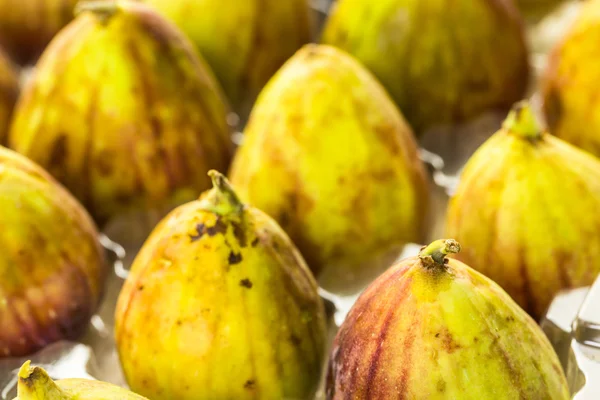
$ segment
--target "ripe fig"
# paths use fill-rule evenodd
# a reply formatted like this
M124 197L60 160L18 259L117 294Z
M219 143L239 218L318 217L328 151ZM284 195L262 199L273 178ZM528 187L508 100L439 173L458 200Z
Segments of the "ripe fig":
M41 57L36 73L26 86L17 106L9 137L9 146L40 164L67 187L84 204L100 225L116 215L139 209L168 209L191 199L211 185L205 173L211 168L227 168L234 148L227 123L227 106L222 100L223 96L210 71L181 32L147 5L124 1L108 2L81 2L77 18L59 33Z
M312 22L308 0L244 0L141 0L151 5L175 23L192 41L214 71L234 109L245 119L259 92L279 67L301 47L312 40Z
M22 365L18 375L18 396L13 400L149 400L143 397L121 387L105 382L88 379L73 378L63 379L54 382L43 368L37 366L31 367L29 360Z
M321 42L339 47L353 55L375 74L389 92L415 131L419 135L429 128L468 121L489 110L508 110L513 103L521 99L527 88L529 73L528 59L523 22L513 1L499 0L449 0L427 1L401 0L341 0L336 3L324 28Z
M459 261L445 256L460 251L460 245L454 239L436 241L423 248L418 255L398 261L367 288L353 306L334 340L327 376L327 399L334 399L490 399L501 400L526 399L565 400L570 399L567 382L556 354L540 327L493 281Z
M262 211L241 202L223 175L215 171L210 171L214 186L197 200L176 208L158 224L134 260L130 274L119 296L116 312L116 340L120 358L128 384L133 390L154 400L169 399L191 400L212 399L309 399L313 397L320 379L325 354L326 328L324 305L317 292L317 285L299 252L281 228Z
M5 142L11 119L14 106L18 97L19 89L19 79L18 72L16 67L0 47L0 145L5 144Z
M84 331L101 298L108 268L95 225L81 204L45 171L24 157L0 146L0 242L0 334L0 357L22 356L35 352L50 343L63 339L75 339Z
M339 271L336 275L354 274L362 263L385 251L408 242L420 242L425 234L425 218L428 206L429 190L427 178L412 131L383 88L363 66L346 53L330 46L308 44L289 60L267 85L258 99L244 133L245 138L232 163L230 177L241 198L275 218L299 248L314 273L318 274L327 269Z
M501 129L479 148L465 166L455 193L450 201L447 212L447 233L469 247L456 257L492 279L506 290L516 302L535 318L540 318L559 290L592 284L600 271L597 255L600 250L600 220L596 213L600 206L600 160L540 129L528 103L521 102L510 112Z
M79 0L0 0L0 46L3 46L14 60L23 65L36 63L37 59L54 36L74 18L74 8Z
M555 46L550 55L546 71L540 83L544 114L550 133L599 157L600 153L600 100L597 96L598 79L600 78L600 49L598 45L600 38L600 0L595 0L583 2L578 15L561 41Z

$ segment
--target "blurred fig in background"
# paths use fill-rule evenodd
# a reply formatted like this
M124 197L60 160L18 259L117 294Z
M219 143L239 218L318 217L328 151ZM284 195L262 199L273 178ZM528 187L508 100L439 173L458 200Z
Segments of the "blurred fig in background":
M117 306L115 335L120 359L128 384L133 390L154 400L249 399L313 399L319 382L326 349L326 323L324 305L318 293L318 286L304 260L289 238L274 220L255 207L241 203L233 189L221 173L210 171L214 186L198 199L176 208L158 224L134 260L130 274L120 294Z
M513 103L521 99L527 88L529 73L528 58L522 19L513 2L504 0L446 0L426 1L404 0L339 0L335 5L323 31L322 42L339 47L353 55L375 74L387 89L418 136L429 128L465 122L491 110L508 110Z
M0 47L0 145L5 144L7 133L9 128L14 106L17 100L19 92L19 72L17 66L13 64L11 60L7 56Z
M259 92L279 67L303 45L311 41L313 33L313 24L308 0L140 0L151 5L178 25L181 30L189 37L214 71L235 111L245 120Z
M426 234L425 218L428 207L429 192L428 181L412 131L381 85L360 63L344 52L330 46L310 44L298 51L269 82L259 97L246 127L244 141L233 161L230 176L242 199L271 215L286 231L300 250L315 274L321 273L326 267L335 270L340 282L346 274L354 275L363 262L395 248L400 249L407 242L421 242Z
M0 0L0 46L4 46L12 58L21 65L34 64L44 49L59 30L69 23L74 17L74 9L79 0Z
M75 339L85 330L101 299L108 268L94 223L81 204L66 190L41 168L22 156L0 146L0 243L0 328L0 358L28 355L53 342L63 339Z
M438 240L423 248L419 254L397 262L366 289L353 306L338 333L332 348L327 379L327 399L489 399L502 400L525 399L570 400L568 385L557 356L548 339L540 328L496 283L459 261L444 256L460 251L460 244L453 240ZM488 254L490 261L495 254Z
M541 78L540 89L543 100L543 109L550 133L600 157L600 0L591 0L583 3L575 20L563 38L556 46L551 53L545 75Z
M497 282L527 311L537 320L541 317L556 294L562 289L591 285L600 272L600 265L597 261L600 247L600 160L540 129L528 104L524 102L517 104L504 123L503 127L481 146L468 162L461 175L459 184L447 211L447 234L463 243L466 248L457 257Z
M197 197L200 192L211 186L205 173L211 168L227 169L233 150L229 127L226 121L228 110L221 91L211 72L185 37L170 23L148 6L138 3L123 1L82 3L78 17L56 36L41 58L34 76L27 84L17 105L9 137L10 146L43 166L75 194L101 225L115 215L134 209L157 209L168 208Z
M521 11L522 15L529 21L534 23L540 20L549 14L556 9L562 4L566 3L570 0L515 0L518 7Z
M70 378L53 381L45 370L38 366L31 367L29 360L22 365L18 375L18 397L13 400L149 400L123 388L109 383L96 380L75 378Z

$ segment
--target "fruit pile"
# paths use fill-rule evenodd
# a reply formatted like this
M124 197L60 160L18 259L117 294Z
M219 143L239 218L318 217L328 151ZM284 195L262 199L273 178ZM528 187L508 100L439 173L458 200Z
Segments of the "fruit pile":
M336 0L321 26L306 0L0 0L0 271L0 359L27 358L61 340L79 340L109 295L110 264L101 242L108 224L130 212L158 213L161 217L138 250L115 303L113 334L127 389L106 382L72 378L54 381L42 367L25 362L18 372L18 399L313 399L323 383L327 399L570 399L567 380L557 354L537 323L560 290L590 285L600 273L595 257L600 251L600 173L600 111L596 109L600 78L600 0L583 0L578 17L554 49L541 80L532 79L532 59L524 22L538 19L561 1L503 0ZM434 184L419 148L422 136L440 127L463 124L491 111L503 114L505 120L468 161L444 213L444 238L432 238ZM334 294L361 293L343 322L329 338L330 306L320 295L325 275ZM418 254L397 258L410 242L422 245ZM539 114L527 97L532 86L542 102Z

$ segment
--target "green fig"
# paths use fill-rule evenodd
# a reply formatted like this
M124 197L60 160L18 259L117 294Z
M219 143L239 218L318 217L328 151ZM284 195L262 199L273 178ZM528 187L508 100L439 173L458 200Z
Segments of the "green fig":
M9 127L13 109L17 99L19 91L19 75L16 67L0 47L0 145L4 145Z
M352 283L352 278L345 279L344 275L355 276L362 265L380 254L410 242L420 242L426 234L425 218L428 208L429 190L428 181L412 131L381 85L361 64L344 52L330 46L320 45L307 45L291 58L265 87L252 111L243 142L232 163L230 177L241 198L275 218L296 244L316 275L328 268L342 282Z
M169 209L173 206L192 199L211 185L205 174L211 168L227 168L234 149L227 123L227 108L220 90L209 69L180 31L148 6L128 1L81 2L77 18L56 36L42 56L33 77L25 87L16 107L8 144L14 149L40 164L68 188L87 208L99 224L103 225L114 216L138 209Z
M519 305L537 319L543 315L554 296L562 289L591 285L600 272L600 265L596 260L600 247L600 226L597 211L600 207L600 160L540 129L528 103L522 102L515 106L501 128L478 149L465 166L458 185L447 209L446 234L463 243L468 244L468 248L456 257L492 279L506 290Z
M148 400L146 398L118 386L105 382L88 379L73 378L63 379L54 382L43 368L37 366L32 367L29 360L22 365L18 375L18 396L13 400Z
M0 238L0 345L0 357L11 357L28 355L53 342L63 339L76 339L85 331L91 317L98 307L104 288L108 267L95 225L81 204L43 169L21 155L0 147Z
M513 103L521 99L527 88L529 72L528 59L523 22L513 1L499 0L339 0L334 6L324 28L321 42L339 47L353 55L375 74L387 89L418 136L429 128L460 123L473 119L489 110L508 110Z
M0 46L4 47L13 59L21 64L35 64L37 59L54 36L74 18L74 8L79 0L18 0L0 0Z
M577 16L566 33L551 52L546 70L541 79L540 88L545 118L550 132L556 136L599 157L600 153L600 102L597 89L600 76L600 48L598 44L600 37L600 0L592 0L583 2Z
M523 399L566 400L570 399L567 381L556 354L540 327L493 281L459 261L445 256L460 251L460 245L454 239L437 240L421 250L419 254L396 262L364 291L353 306L335 337L328 368L326 393L328 399L417 399L504 400Z
M192 41L214 71L234 109L244 120L259 92L280 66L302 46L311 41L313 33L312 29L311 11L307 0L145 0L141 0L151 5L175 23Z
M276 222L255 207L242 203L224 176L215 171L210 171L214 186L197 200L176 208L158 224L134 260L131 271L119 296L116 311L116 341L120 359L128 384L133 390L154 400L169 399L190 400L213 399L309 399L313 397L320 379L326 344L326 323L324 305L319 296L317 284L297 249Z

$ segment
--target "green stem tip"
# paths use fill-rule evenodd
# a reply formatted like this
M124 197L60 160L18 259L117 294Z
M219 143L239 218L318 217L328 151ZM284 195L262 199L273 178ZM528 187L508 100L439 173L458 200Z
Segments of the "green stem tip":
M528 101L524 100L523 101L516 103L511 110L502 125L504 129L525 139L530 140L537 140L541 138L542 134L542 130L534 114Z
M84 12L92 12L104 21L108 20L110 18L120 10L119 0L80 0L76 5L74 9L74 15L77 16Z
M239 214L243 208L243 204L235 192L233 188L225 176L221 173L215 170L210 170L208 173L212 181L213 187L207 195L202 198L203 206L206 210L211 211L223 216L226 215Z
M427 246L424 246L419 253L419 257L426 267L443 266L447 261L445 256L449 254L459 253L461 249L460 243L453 239L441 239L433 242Z

